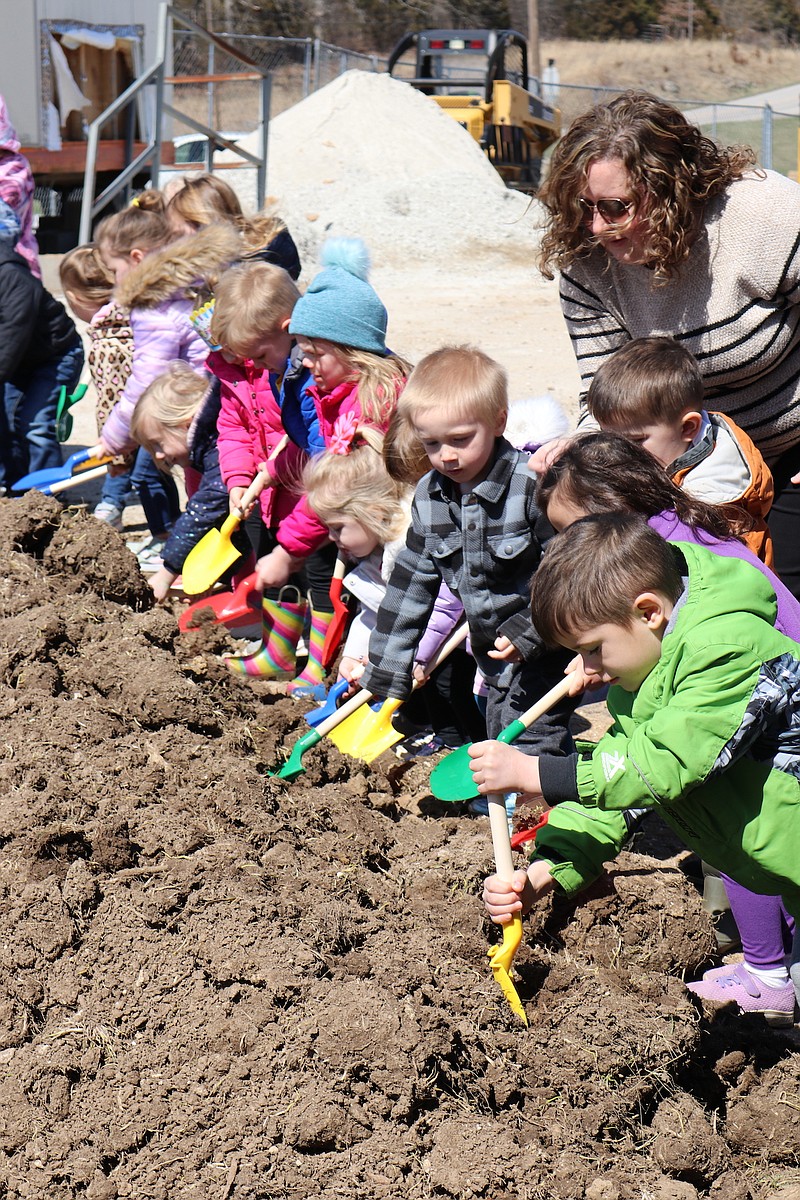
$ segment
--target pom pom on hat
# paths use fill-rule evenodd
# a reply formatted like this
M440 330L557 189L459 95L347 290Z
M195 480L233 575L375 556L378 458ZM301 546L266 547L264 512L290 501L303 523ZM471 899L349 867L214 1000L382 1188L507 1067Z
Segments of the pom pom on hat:
M20 221L13 209L5 202L0 199L0 242L9 243L15 246L20 237L21 229Z
M327 340L336 344L385 356L387 352L385 340L388 312L367 280L370 266L369 250L361 239L332 239L324 245L321 258L324 268L313 280L294 308L289 329L290 334Z
M518 399L511 403L504 435L516 448L532 452L541 445L568 432L570 426L566 415L558 402L550 393L543 395Z

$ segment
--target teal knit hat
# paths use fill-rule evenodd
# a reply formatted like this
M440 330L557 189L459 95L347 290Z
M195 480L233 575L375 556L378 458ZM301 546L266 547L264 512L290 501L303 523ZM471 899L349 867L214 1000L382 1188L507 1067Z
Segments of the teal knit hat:
M296 302L288 332L311 339L320 338L341 345L382 355L387 355L386 342L387 312L376 293L367 281L370 263L367 247L361 239L331 239L324 245L322 253L323 270L314 278L304 295Z

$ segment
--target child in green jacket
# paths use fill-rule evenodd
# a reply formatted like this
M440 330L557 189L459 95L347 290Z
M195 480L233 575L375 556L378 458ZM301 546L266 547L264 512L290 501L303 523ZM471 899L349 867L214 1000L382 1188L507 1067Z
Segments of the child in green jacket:
M607 704L616 724L596 746L586 746L569 759L534 758L498 742L477 743L471 750L472 775L481 793L519 791L554 805L574 800L595 811L601 826L605 812L653 806L705 860L756 892L782 896L789 912L800 917L800 645L775 630L776 596L770 584L747 563L719 557L699 545L666 543L637 516L606 515L583 518L553 540L533 580L533 622L547 642L572 648L583 660L575 682L611 683ZM508 883L491 876L483 896L492 919L502 924L551 887L556 868L538 860ZM578 847L569 835L568 809L563 809L565 838L584 858L583 870L592 862L592 838L583 836ZM800 965L792 969L796 990L800 981ZM608 841L600 835L596 845L604 850ZM560 823L558 808L550 820Z

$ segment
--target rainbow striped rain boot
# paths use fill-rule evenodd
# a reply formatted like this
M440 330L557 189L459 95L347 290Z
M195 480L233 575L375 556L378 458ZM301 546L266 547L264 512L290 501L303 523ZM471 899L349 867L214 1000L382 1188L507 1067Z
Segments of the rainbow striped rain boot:
M226 655L224 660L229 669L236 674L265 678L271 678L292 673L295 669L295 650L303 628L306 605L306 600L298 595L297 601L284 601L282 592L278 601L265 596L262 601L262 645L256 652L246 655Z
M289 682L286 688L286 693L296 698L324 700L326 696L325 678L326 671L322 664L323 651L327 630L334 616L333 612L320 612L312 607L310 611L311 619L308 637L308 659L301 673Z

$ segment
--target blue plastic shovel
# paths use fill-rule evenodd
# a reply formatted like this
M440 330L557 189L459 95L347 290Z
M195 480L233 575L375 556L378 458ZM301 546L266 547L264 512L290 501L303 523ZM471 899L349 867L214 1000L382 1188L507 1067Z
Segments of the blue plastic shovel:
M75 468L83 466L83 470L112 462L112 456L98 456L99 447L95 446L75 453L60 467L48 468L33 472L23 477L11 485L11 491L23 492L32 489L41 490L70 479L75 472Z

